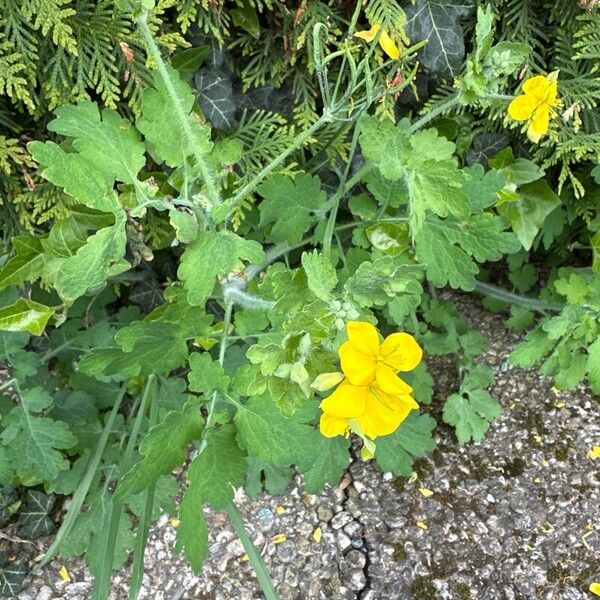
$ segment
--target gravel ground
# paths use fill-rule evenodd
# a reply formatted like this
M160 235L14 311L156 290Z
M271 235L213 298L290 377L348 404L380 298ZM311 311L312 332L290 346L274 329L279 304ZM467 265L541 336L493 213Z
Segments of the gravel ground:
M506 357L518 338L505 330L500 317L486 314L468 300L464 314L490 339L491 347L485 358L497 374L493 393L504 410L482 443L458 447L449 428L437 428L438 448L431 456L417 462L414 482L382 472L371 462L354 461L340 485L314 497L304 493L300 480L286 496L249 499L240 493L237 499L255 543L261 549L283 600L467 599L488 600L581 600L592 597L587 591L590 581L600 581L600 461L594 463L586 456L591 446L600 444L600 404L583 388L567 393L554 391L551 382L535 373L507 366ZM156 600L202 599L255 600L262 598L242 547L222 514L206 512L211 532L210 555L200 576L195 577L183 558L172 553L176 524L165 515L152 529L146 556L146 574L141 597ZM89 599L91 580L78 561L66 562L72 581L64 584L58 574L62 563L54 561L17 597L21 600ZM456 378L450 363L430 362L439 391L437 406ZM111 599L127 599L127 570L115 576ZM426 498L420 488L434 491Z

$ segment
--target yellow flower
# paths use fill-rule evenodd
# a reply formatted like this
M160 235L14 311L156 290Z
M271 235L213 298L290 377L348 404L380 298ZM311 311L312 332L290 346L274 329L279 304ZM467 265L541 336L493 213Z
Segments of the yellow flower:
M352 430L371 439L392 433L418 404L410 395L412 388L396 376L396 372L413 370L422 359L422 350L411 335L404 333L396 333L389 336L381 343L376 328L368 322L350 321L347 326L348 340L340 347L339 354L342 368L345 378L331 395L324 399L321 404L322 414L320 422L321 433L327 437L346 435Z
M547 133L551 116L554 116L553 108L561 104L557 97L557 82L555 78L551 76L535 76L525 82L522 87L523 94L518 96L512 100L508 107L508 113L511 118L517 121L529 121L527 133L530 140L537 143L543 135Z
M597 596L600 596L600 583L596 582L590 584L589 589L590 592Z
M400 51L395 43L385 30L381 30L381 33L379 37L379 44L386 54L393 60L398 60L400 56ZM370 42L374 40L381 28L378 23L374 23L370 29L354 33L354 36L362 39L368 42Z
M412 370L420 363L422 356L422 351L412 335L405 333L395 333L390 335L380 345L379 336L376 328L368 322L350 321L347 325L348 340L339 349L342 371L351 384L357 386L371 385L375 382L382 391L388 394L411 394L412 388L398 377L395 372Z

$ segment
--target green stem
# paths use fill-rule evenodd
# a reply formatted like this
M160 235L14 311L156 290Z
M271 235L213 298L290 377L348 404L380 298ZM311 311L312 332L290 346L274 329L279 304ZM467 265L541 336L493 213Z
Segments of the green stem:
M563 307L552 304L533 298L522 296L512 292L503 289L492 284L477 281L475 289L482 294L510 304L516 304L527 308L531 310L545 314L549 311L554 312L560 312Z
M250 563L255 573L266 600L281 600L274 587L264 560L255 546L245 528L241 514L232 501L225 506L225 510L249 558Z
M459 104L460 95L455 94L426 114L412 124L410 131L414 132L420 129L434 119L451 108Z
M160 51L148 26L147 19L147 12L144 12L137 22L138 27L146 43L148 51L156 64L158 72L162 80L171 101L174 112L179 120L186 138L183 142L188 144L191 148L206 186L208 197L214 205L221 203L220 196L214 179L210 169L205 159L205 154L196 144L196 137L192 130L189 116L186 112L181 104L177 91L174 86L170 75L162 58Z

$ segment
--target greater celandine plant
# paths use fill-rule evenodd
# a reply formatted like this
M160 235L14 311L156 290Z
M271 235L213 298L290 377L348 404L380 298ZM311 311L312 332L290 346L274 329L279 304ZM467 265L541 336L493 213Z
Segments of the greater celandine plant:
M74 495L57 536L42 564L59 552L66 556L83 552L96 577L92 598L107 598L112 573L134 548L131 598L139 593L149 523L176 492L171 475L193 448L186 470L187 485L178 510L177 546L198 572L209 548L203 506L226 512L240 537L267 599L277 598L260 554L254 547L233 500L235 488L244 486L248 493L282 493L295 472L302 474L309 494L338 482L349 463L353 439L361 448L361 457L399 475L411 475L413 458L433 450L435 419L418 409L431 401L433 383L421 355L458 353L461 387L444 402L443 419L455 427L460 443L481 439L500 407L486 390L494 379L489 368L473 361L486 344L434 290L445 286L483 293L548 315L552 305L507 293L478 279L479 264L515 254L531 243L530 233L513 214L519 187L540 178L531 162L505 155L491 168L460 166L455 145L430 124L453 108L503 107L536 141L549 132L558 106L556 76L536 76L524 82L522 96L504 95L530 49L521 43L493 42L492 12L479 8L475 46L451 96L422 117L395 122L378 114L385 101L414 83L417 44L408 47L397 23L373 21L356 33L363 16L358 2L343 43L330 51L325 24L314 26L312 43L323 112L275 158L255 172L239 172L244 147L238 138L213 130L199 112L189 83L161 56L148 21L150 1L131 6L154 71L134 121L89 101L60 107L48 127L58 140L28 146L44 177L73 199L73 211L42 234L14 238L14 256L0 269L0 288L6 289L0 321L12 365L22 402L2 419L1 479ZM177 260L176 276L163 282L159 305L145 314L128 306L111 312L118 295L127 295L153 257L140 232L158 215L167 221ZM577 353L579 369L598 387L597 365L583 344L596 345L598 293L589 274L566 273L555 284L574 307L552 319L585 319L586 329L571 338L562 353ZM561 324L534 332L515 361L534 362L551 352ZM326 131L342 139L340 154L332 162L325 155L298 164L308 143ZM30 336L48 335L51 349L40 358L25 350ZM569 286L572 278L587 304L577 307ZM55 393L59 386L68 391L54 402L45 385ZM44 369L57 355L62 359L54 371ZM325 174L337 176L336 186L324 185ZM250 204L249 214L240 220L240 207ZM27 283L29 293L17 294L16 287ZM131 514L140 522L134 535ZM35 373L50 373L43 383Z

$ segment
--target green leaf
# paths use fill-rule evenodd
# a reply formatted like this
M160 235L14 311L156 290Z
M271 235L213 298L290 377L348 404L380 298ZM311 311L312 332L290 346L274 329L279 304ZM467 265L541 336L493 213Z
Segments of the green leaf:
M260 30L258 15L255 9L252 5L249 0L246 0L240 8L235 8L230 11L234 25L243 29L255 38L258 39Z
M249 496L254 497L266 490L273 495L281 495L286 490L290 483L293 475L292 469L288 467L276 467L252 457L247 457L248 464L244 489Z
M255 457L269 464L280 467L296 465L302 470L306 470L312 465L315 457L314 449L319 437L317 430L306 422L311 420L311 415L307 415L304 411L297 411L289 417L284 417L270 398L265 395L252 397L246 404L238 404L238 411L234 418L238 431L238 438L241 447L247 451L250 456Z
M189 244L193 242L198 235L199 227L195 214L182 210L172 209L174 210L169 211L170 222L176 233L177 239L185 244Z
M26 565L14 563L9 564L0 565L0 595L10 598L15 597L22 588L25 580L29 573L29 570Z
M332 293L338 282L336 271L335 270L328 258L314 250L312 253L303 252L301 259L302 265L306 274L308 287L315 295L318 298L325 301L329 301L333 298Z
M315 224L317 219L316 214L323 210L327 194L322 190L319 178L305 173L300 173L294 179L277 173L257 188L257 192L263 199L259 206L261 227L273 224L270 233L267 237L269 241L276 243L285 243L292 246L300 242L304 234Z
M167 65L166 70L167 75L166 80L157 71L153 76L153 88L147 87L142 96L141 109L141 115L136 122L137 128L152 145L160 157L171 167L182 166L185 162L186 158L194 153L207 156L212 148L209 129L203 125L191 114L195 101L195 97L190 87L173 68ZM177 97L178 105L185 114L181 115L174 108L174 104L171 98L171 92ZM185 125L186 119L193 136L193 140L189 140Z
M479 270L475 262L494 261L500 259L503 254L516 252L521 247L513 234L505 231L503 221L491 213L482 213L472 216L463 223L451 218L443 220L432 217L428 219L425 227L417 234L416 241L417 254L421 263L426 265L428 279L438 287L442 287L447 284L456 289L460 288L469 291L475 289L475 276Z
M366 229L366 235L373 247L387 255L393 256L407 251L410 246L410 231L407 223L393 223L383 222L372 225Z
M370 262L363 262L352 276L345 283L345 290L360 304L366 307L386 305L390 300L397 296L409 296L416 299L421 297L422 291L420 280L423 272L421 265L410 265L399 263L392 257L382 257Z
M435 419L428 415L420 414L416 411L411 411L406 419L394 433L376 439L375 460L384 471L392 472L398 475L410 476L415 457L422 457L435 448L436 443L432 436L432 432L436 425Z
M328 438L320 435L315 448L315 459L309 469L303 472L305 491L310 494L315 494L323 490L325 484L337 485L341 479L350 462L349 449L349 440L342 437Z
M73 138L73 146L87 162L93 164L95 169L101 172L111 184L116 180L126 183L137 183L137 174L145 163L145 149L138 133L129 121L119 116L117 112L111 109L100 111L94 102L85 101L75 105L62 106L55 111L56 118L48 124L48 130Z
M426 364L422 361L417 367L410 372L403 373L402 377L413 389L412 395L419 404L430 404L433 396L434 386L434 382L433 378L427 369Z
M520 366L525 368L529 368L538 362L551 351L555 344L554 340L551 340L540 326L527 335L524 341L517 345L510 354L508 359L511 364Z
M198 495L198 490L195 486L187 489L181 502L179 511L180 523L178 527L175 548L176 552L184 551L186 557L195 573L199 573L203 562L208 553L208 531L206 522L203 511L203 498Z
M419 61L425 68L439 77L453 77L457 75L462 65L465 52L465 48L462 28L459 20L469 15L474 6L474 2L470 0L464 0L457 2L450 0L417 0L413 5L409 5L405 8L407 19L406 32L412 45L422 40L427 40L427 44L418 53Z
M71 448L77 443L77 439L71 432L67 424L53 419L32 414L43 410L51 404L52 398L39 387L21 393L21 404L13 409L3 419L4 429L0 435L0 439L5 446L8 458L18 476L25 480L34 479L41 481L53 481L60 471L69 468L69 461L61 451Z
M265 255L260 244L251 240L246 240L229 231L223 230L217 232L213 231L200 232L193 244L187 247L181 258L178 274L188 292L188 301L193 306L202 306L212 292L218 277L223 277L243 266L242 260L246 260L260 264L265 260Z
M21 298L13 304L0 309L0 330L12 332L28 332L39 337L43 333L47 323L50 318L54 313L53 309L28 299Z
M61 265L56 277L55 286L57 291L66 302L71 303L89 291L97 291L106 284L107 278L129 268L129 263L123 261L126 246L125 215L121 214L117 217L114 226L103 228L88 238L87 242L72 256L66 259Z
M140 444L141 460L125 474L116 492L119 497L136 494L142 491L157 480L159 476L168 474L184 462L187 445L194 440L199 439L203 423L197 398L191 398L185 405L182 410L169 412L160 423L150 429Z
M214 391L225 393L230 383L230 379L225 373L222 366L216 361L213 361L209 353L193 353L189 359L189 364L191 371L188 375L190 391L207 394Z
M211 68L205 67L198 72L195 77L195 85L198 92L198 103L203 113L211 124L218 129L227 130L231 130L235 124L236 106L234 99L233 88L231 77L224 71L218 68Z
M479 212L495 204L498 198L498 194L502 189L506 183L506 179L502 173L496 170L490 170L486 172L480 164L476 164L465 170L468 176L467 180L463 186L463 191L468 195L470 207L472 212Z
M535 317L534 313L526 308L521 306L513 305L510 308L511 317L507 319L506 324L511 330L517 333L521 333L530 327L534 323Z
M498 212L510 222L512 228L525 250L530 250L536 237L543 225L545 219L560 203L560 199L557 195L544 180L538 180L518 188L519 199L515 202L505 203L498 207Z
M554 282L554 286L559 294L566 297L568 303L576 305L584 304L588 294L588 280L578 273L572 273L567 277L561 277Z
M209 45L200 46L184 49L177 52L171 57L171 64L174 69L177 70L184 80L189 81L200 67L205 60L210 55L211 49Z
M587 350L588 354L586 369L588 378L592 391L596 394L600 394L600 338L599 338L589 346Z
M500 406L485 389L473 389L461 394L452 394L446 401L443 411L443 421L455 427L457 439L461 445L471 441L481 441L491 422L500 415Z
M11 239L16 252L16 256L10 259L0 270L0 290L4 289L12 285L19 285L26 281L33 281L39 277L41 269L44 263L44 258L42 244L42 240L36 237L22 236L16 236Z
M232 425L226 425L216 429L212 429L206 433L203 446L188 468L188 477L189 481L188 492L194 497L198 497L209 503L217 510L224 508L233 498L234 488L243 485L246 471L246 458L236 442L235 429Z
M49 517L55 503L55 495L48 495L36 490L28 490L26 504L19 512L19 516L17 524L19 528L19 535L28 539L36 539L39 537L50 534L54 530L55 525Z

